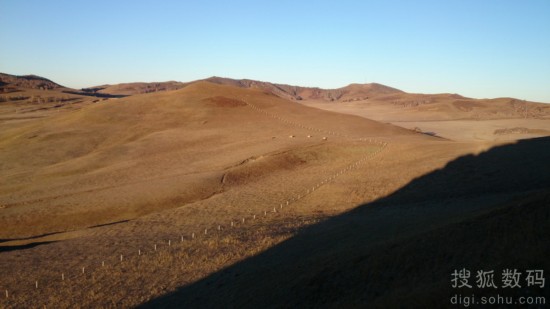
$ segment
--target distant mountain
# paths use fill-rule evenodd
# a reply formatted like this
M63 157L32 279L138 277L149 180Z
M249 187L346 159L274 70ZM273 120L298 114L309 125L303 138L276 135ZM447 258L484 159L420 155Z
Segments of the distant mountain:
M233 79L214 76L206 79L188 82L169 81L165 82L138 82L96 86L78 90L64 87L48 79L33 75L18 76L0 73L0 92L8 93L22 89L56 90L65 93L103 98L115 98L157 92L172 91L184 88L198 82L208 82L214 84L231 86L248 89L259 89L265 92L287 100L309 104L333 102L340 106L346 105L351 106L371 107L388 115L398 110L407 110L407 119L461 119L535 118L548 119L550 112L550 105L509 98L481 99L473 99L450 93L430 94L408 93L395 88L376 83L362 84L351 84L347 86L335 89L324 89L316 87L307 87L297 86L245 79ZM370 117L376 117L371 112Z
M376 83L368 84L353 84L337 89L325 89L314 87L305 87L297 86L245 79L239 79L241 80L219 77L211 77L203 80L211 83L223 85L228 85L241 88L252 88L259 89L285 99L298 101L303 100L344 101L362 100L382 95L397 94L405 93L403 91ZM154 92L175 90L183 88L194 82L189 82L185 83L181 82L170 81L168 82L158 82L146 83L142 82L130 83L125 83L113 85L103 85L82 89L83 91L100 93L114 95L131 95Z
M188 85L190 83L185 83L173 81L166 82L154 82L148 83L144 82L124 83L112 85L103 85L87 88L83 88L82 91L94 93L114 95L121 95L125 96L132 95L155 92L177 90L182 88Z
M257 88L276 95L283 98L293 100L313 100L336 101L343 101L354 100L358 98L363 99L367 99L374 96L404 93L403 91L383 85L374 83L368 84L351 84L345 87L334 89L325 89L314 87L305 87L282 84L276 84L272 83L245 79L239 80L217 77L211 77L204 80L212 83L230 85L245 88Z
M0 92L11 92L17 90L17 88L38 89L44 90L48 90L62 88L66 88L46 78L34 75L26 75L20 76L0 73Z
M48 91L47 100L58 102L62 96L66 96L67 94L103 98L110 98L123 97L126 95L115 95L96 92L96 89L85 89L79 90L63 86L52 81L46 78L35 75L26 75L20 76L3 73L0 73L0 93L8 93L17 92L21 94L18 96L0 97L1 102L13 101L14 100L19 101L28 99L43 91ZM41 101L37 98L33 98L34 101ZM44 93L38 96L44 96Z
M417 119L490 119L513 118L534 118L547 119L550 114L550 105L526 101L512 98L474 99L451 93L430 94L408 93L395 88L376 83L362 84L351 84L347 86L335 89L324 89L316 87L304 87L245 79L233 79L214 76L206 79L187 83L177 82L145 83L129 83L113 85L104 85L82 90L87 91L94 91L98 94L122 96L180 89L197 82L204 81L217 84L249 89L259 89L265 92L288 100L310 104L334 102L333 108L338 108L345 103L349 106L360 106L365 109L365 104L376 110L376 112L394 116L395 111L406 111L404 119L412 120ZM318 108L328 108L332 105L321 104ZM372 112L369 117L376 117Z

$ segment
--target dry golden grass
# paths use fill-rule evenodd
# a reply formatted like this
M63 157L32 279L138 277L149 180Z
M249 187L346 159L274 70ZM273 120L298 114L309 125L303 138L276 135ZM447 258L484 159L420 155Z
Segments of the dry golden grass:
M226 170L244 159L323 143L322 134L335 132L344 122L348 131L342 133L358 135L362 132L374 132L370 135L387 135L395 132L410 133L393 127L346 116L334 115L304 108L270 95L260 92L202 83L198 83L177 91L131 97L91 105L79 111L63 113L45 119L14 125L0 133L0 146L6 150L1 153L2 170L6 182L1 191L0 202L4 207L0 221L6 228L0 232L0 238L21 238L56 232L61 232L130 219L155 211L179 206L186 202L204 199L222 190L220 181ZM208 99L218 97L215 92L234 97L236 101L250 100L271 114L285 111L286 122L264 115L247 106L231 107L212 105ZM312 131L308 126L318 126L327 132ZM298 138L288 139L288 134L295 134ZM327 123L326 116L334 120Z
M31 245L26 249L0 252L0 291L8 290L10 298L0 297L0 307L132 307L198 282L290 240L306 227L396 192L414 179L440 168L461 155L480 152L496 145L489 143L459 143L442 140L364 118L319 110L284 100L259 90L243 89L200 82L179 90L114 99L83 105L77 110L69 110L22 121L2 121L0 135L0 172L2 176L0 191L0 235L2 247Z
M237 226L230 230L212 231L207 235L198 234L194 240L187 235L183 242L177 238L172 238L170 247L166 242L158 243L156 252L153 244L130 251L126 244L122 244L123 260L120 262L120 254L101 260L81 262L84 268L84 275L80 266L69 269L66 264L57 265L50 263L47 270L24 273L4 281L5 286L12 287L10 300L1 302L8 306L39 307L44 306L57 308L110 306L123 307L131 307L148 300L152 297L171 291L184 284L188 284L237 261L254 255L288 238L297 227L311 221L304 220L293 224L279 221L271 222L266 226L266 220L258 218L256 223L245 227ZM39 280L39 289L35 288L32 277ZM277 231L270 229L270 225L277 225ZM105 261L105 266L101 266L102 261ZM61 280L63 273L65 280Z
M334 103L313 100L300 102L306 105L326 110L360 116L400 126L408 129L415 130L457 141L479 142L480 141L499 142L514 141L514 140L547 136L550 129L550 105L507 98L476 100L448 94L432 95L400 93L390 95L373 97L373 98ZM511 135L496 135L494 130L507 130L516 127L523 127L527 130Z
M473 289L452 290L449 277L454 269L465 267L471 270L495 270L498 275L503 268L534 269L548 270L548 238L549 228L548 185L550 181L549 166L542 164L548 159L549 139L540 139L495 147L476 156L465 156L453 161L440 170L433 171L409 182L406 186L373 202L365 204L301 230L291 238L257 255L145 304L144 307L218 307L227 304L237 307L255 308L305 307L447 307L453 293L492 296L496 293L519 296L547 296L550 288L526 287L519 289ZM495 283L500 284L499 278L495 277Z

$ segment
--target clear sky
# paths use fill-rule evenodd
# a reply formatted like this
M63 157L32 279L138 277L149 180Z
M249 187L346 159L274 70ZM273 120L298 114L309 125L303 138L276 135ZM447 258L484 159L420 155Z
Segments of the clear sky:
M253 79L298 85L336 88L352 83L378 82L410 92L436 93L449 92L479 98L507 96L550 103L550 0L493 0L311 1L240 1L189 0L185 1L150 1L0 0L0 72L15 74L38 74L67 86L78 88L101 84L140 81L193 80L214 76Z

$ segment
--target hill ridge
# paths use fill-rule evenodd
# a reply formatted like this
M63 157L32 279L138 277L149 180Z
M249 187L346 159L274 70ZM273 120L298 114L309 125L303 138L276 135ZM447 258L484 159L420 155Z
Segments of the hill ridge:
M62 88L67 88L50 80L46 78L36 75L32 74L26 75L13 75L0 72L0 92L9 92L12 90L16 90L16 88L26 88L48 90Z

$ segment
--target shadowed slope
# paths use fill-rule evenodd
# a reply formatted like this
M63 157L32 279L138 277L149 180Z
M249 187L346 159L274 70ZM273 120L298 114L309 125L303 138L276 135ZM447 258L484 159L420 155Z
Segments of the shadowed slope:
M419 178L392 194L370 204L361 206L345 214L304 229L295 237L254 257L234 265L195 283L181 288L176 292L149 302L141 307L172 307L201 308L229 307L240 308L323 307L362 307L369 306L438 307L447 306L454 293L471 294L471 290L451 290L450 276L453 270L465 267L473 271L494 269L497 274L504 268L549 270L550 198L550 138L540 138L494 148L477 156L464 156L450 163L444 168ZM497 291L502 294L527 295L548 295L549 289L547 285L545 289L531 288ZM477 289L477 295L492 295L493 291Z

